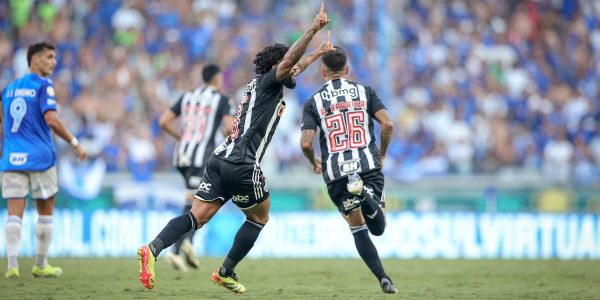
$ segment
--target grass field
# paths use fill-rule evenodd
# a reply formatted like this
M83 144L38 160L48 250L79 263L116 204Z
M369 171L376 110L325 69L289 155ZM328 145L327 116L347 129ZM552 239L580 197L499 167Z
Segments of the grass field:
M251 299L282 299L286 298L319 299L486 299L600 299L600 261L527 261L491 260L384 260L384 265L401 292L396 295L383 295L375 279L361 260L273 259L247 259L236 269L241 281L249 289L246 293L235 297ZM235 296L223 288L211 283L209 275L222 260L203 257L201 269L185 273L179 273L173 270L160 259L157 264L157 285L154 290L146 290L137 279L137 264L135 258L127 259L52 259L51 263L62 267L64 271L62 278L35 279L29 272L33 263L33 259L20 259L21 278L16 280L0 279L0 299L227 299ZM3 257L0 267L3 273L6 269L6 261Z

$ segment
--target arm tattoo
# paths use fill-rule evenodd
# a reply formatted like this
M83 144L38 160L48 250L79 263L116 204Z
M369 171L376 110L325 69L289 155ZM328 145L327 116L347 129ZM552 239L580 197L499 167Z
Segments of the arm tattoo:
M292 75L296 76L306 69L310 64L307 54L300 59L296 65L296 67L299 69L295 72L297 73Z
M305 52L310 42L316 33L316 30L310 29L304 33L301 38L296 41L290 48L285 55L282 62L289 64L288 66L290 70L300 59Z
M312 146L312 138L314 134L314 130L313 134L309 134L309 130L303 130L301 134L301 139L300 143L302 146L302 150L304 155L309 161L313 166L315 162L314 150ZM307 144L307 147L303 146Z

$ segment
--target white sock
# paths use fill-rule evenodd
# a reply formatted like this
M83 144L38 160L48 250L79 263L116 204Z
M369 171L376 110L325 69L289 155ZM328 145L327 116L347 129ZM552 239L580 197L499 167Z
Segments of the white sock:
M8 261L8 269L13 268L19 268L18 263L17 256L18 258L19 247L21 236L21 218L15 215L10 215L6 221L5 229L6 239L6 249Z
M41 215L38 217L38 221L36 225L36 233L37 243L36 250L37 248L36 257L36 264L39 268L43 268L47 265L48 251L51 242L52 236L52 215Z

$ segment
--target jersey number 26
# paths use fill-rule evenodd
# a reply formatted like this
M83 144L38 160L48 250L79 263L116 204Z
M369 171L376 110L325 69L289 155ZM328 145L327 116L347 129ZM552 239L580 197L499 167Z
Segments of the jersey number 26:
M365 111L352 111L339 113L328 116L324 119L329 133L328 136L329 148L332 153L353 149L361 148L367 145L365 123Z

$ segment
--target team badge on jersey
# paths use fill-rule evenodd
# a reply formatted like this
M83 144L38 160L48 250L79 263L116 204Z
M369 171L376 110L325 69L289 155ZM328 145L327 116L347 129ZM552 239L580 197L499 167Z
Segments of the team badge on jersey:
M55 91L53 87L52 86L48 86L46 90L47 95L50 97L54 97L55 95Z

